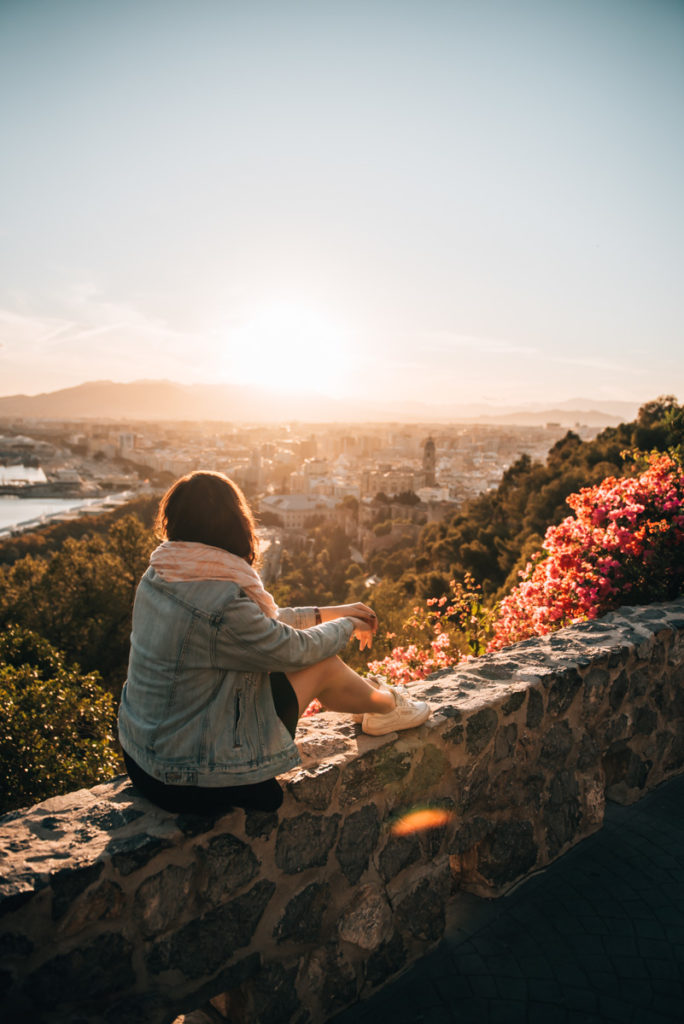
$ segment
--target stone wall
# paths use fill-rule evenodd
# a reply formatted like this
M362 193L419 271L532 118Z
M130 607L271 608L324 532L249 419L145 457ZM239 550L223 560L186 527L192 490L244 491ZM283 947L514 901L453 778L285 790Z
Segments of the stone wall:
M441 939L447 901L465 890L487 897L497 896L601 826L606 797L628 803L684 766L684 600L672 604L630 609L489 655L414 687L431 701L435 715L420 729L376 739L362 735L349 719L326 714L301 723L302 767L285 776L286 798L278 814L233 812L216 820L165 814L137 796L125 778L48 801L0 820L1 904L0 989L7 1020L157 1024L212 1000L231 1022L320 1022L379 986ZM428 807L434 811L432 826L408 831L406 813Z

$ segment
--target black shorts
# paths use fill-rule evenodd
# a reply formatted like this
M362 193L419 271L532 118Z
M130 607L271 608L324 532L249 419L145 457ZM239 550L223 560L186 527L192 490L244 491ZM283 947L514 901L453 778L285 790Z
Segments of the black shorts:
M183 786L163 783L149 775L124 750L123 754L127 772L135 788L152 803L170 812L203 814L224 813L234 807L274 812L283 802L282 789L275 778L248 785L217 787ZM282 671L269 674L275 711L294 739L299 713L297 697L286 675Z

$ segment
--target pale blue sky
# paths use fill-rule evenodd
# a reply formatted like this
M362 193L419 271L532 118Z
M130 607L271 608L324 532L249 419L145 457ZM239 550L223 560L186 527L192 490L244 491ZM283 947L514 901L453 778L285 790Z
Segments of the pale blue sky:
M239 380L383 398L521 402L567 399L575 395L641 401L669 391L684 399L684 198L684 3L679 0L346 0L342 2L272 0L0 0L0 127L3 151L0 214L0 394L49 390L91 379Z

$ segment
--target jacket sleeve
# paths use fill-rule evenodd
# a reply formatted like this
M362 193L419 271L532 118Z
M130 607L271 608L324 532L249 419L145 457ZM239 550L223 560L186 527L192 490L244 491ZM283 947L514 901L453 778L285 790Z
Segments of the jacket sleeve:
M315 625L315 607L301 607L291 608L287 607L285 608L278 608L278 618L281 622L298 629L306 629Z
M279 620L267 617L250 598L240 595L227 606L217 630L214 655L216 667L241 671L295 671L316 663L338 653L350 639L354 626L352 620L346 617L306 629L296 629Z

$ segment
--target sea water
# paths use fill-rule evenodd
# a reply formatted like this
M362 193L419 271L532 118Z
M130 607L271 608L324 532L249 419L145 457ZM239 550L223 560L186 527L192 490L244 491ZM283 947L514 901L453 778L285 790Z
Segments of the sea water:
M82 498L23 498L13 495L0 495L0 531L16 527L35 520L39 521L44 517L83 507L90 503Z

